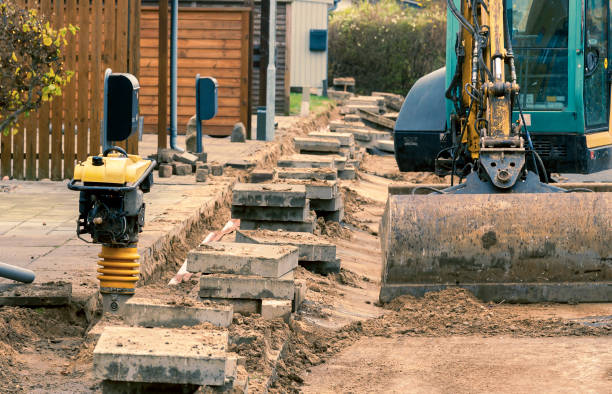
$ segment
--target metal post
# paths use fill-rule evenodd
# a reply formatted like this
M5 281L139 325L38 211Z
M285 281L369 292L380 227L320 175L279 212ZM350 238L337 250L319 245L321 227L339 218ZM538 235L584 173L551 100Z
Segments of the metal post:
M177 133L177 57L178 35L178 0L173 0L172 3L171 28L171 58L170 77L171 81L170 104L170 146L171 148L182 152L183 150L176 145Z
M275 65L276 43L276 0L270 0L269 38L269 45L268 62L266 84L267 88L266 95L266 141L270 141L274 139L275 111L275 93L276 69Z
M200 74L197 74L196 77L196 153L203 153L202 136L202 132L200 112L200 91L198 82L200 78Z
M103 100L103 106L102 129L100 135L102 148L102 152L105 151L113 145L107 140L107 129L108 95L108 79L112 72L111 68L107 68L104 75Z

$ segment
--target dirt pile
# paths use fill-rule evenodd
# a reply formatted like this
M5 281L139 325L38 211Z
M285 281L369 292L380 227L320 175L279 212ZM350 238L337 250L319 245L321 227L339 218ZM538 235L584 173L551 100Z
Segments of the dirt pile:
M496 304L484 303L475 298L471 293L463 289L451 289L427 294L422 298L403 296L383 306L389 311L381 317L353 323L337 331L329 330L312 324L299 316L291 324L292 333L287 349L287 353L278 369L278 379L273 386L273 392L298 392L303 381L301 374L316 365L323 363L330 357L362 337L422 336L433 337L459 335L478 335L487 336L502 335L534 337L573 336L605 336L612 335L612 324L600 325L596 326L559 318L544 319L532 318Z
M337 238L350 240L351 234L349 230L344 228L337 222L329 221L325 221L324 217L318 217L316 224L315 235L322 235L328 238Z
M344 222L358 229L363 230L376 235L378 228L378 224L384 208L384 204L367 198L360 195L356 192L347 187L342 187L343 200L345 209Z
M229 351L236 353L245 359L245 366L249 374L249 391L256 392L265 392L272 369L280 352L282 352L287 340L290 335L288 326L282 319L270 320L264 320L258 313L250 316L235 315L233 322L229 329L230 342Z
M26 391L31 378L24 376L24 371L30 372L27 363L29 353L44 354L52 348L61 348L62 355L68 360L78 355L81 349L81 341L87 326L84 317L79 317L69 308L45 309L33 309L13 307L0 307L0 392L5 393Z

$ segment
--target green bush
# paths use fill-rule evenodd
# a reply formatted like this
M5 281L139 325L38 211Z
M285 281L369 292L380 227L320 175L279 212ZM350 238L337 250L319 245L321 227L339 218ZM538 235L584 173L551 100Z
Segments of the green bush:
M376 4L364 2L332 14L329 26L329 82L335 77L346 77L351 76L355 78L357 92L368 95L373 91L385 91L405 95L418 78L443 66L445 62L446 28L446 9L439 2L433 3L429 2L426 8L421 9L411 8L402 9L394 0L384 0Z

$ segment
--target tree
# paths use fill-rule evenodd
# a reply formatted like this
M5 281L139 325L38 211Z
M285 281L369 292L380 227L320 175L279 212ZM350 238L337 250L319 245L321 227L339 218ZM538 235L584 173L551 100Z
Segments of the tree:
M56 30L50 27L49 22L39 17L36 10L28 10L20 9L9 0L0 0L0 134L17 133L21 114L29 116L30 112L39 108L43 101L51 101L54 96L60 96L65 85L70 82L74 71L64 70L62 50L67 44L66 37L68 33L76 35L78 28L72 25Z

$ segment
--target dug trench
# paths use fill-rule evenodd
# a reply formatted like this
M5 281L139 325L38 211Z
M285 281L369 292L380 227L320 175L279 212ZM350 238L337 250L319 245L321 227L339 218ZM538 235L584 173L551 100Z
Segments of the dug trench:
M505 372L507 376L529 375L519 364L531 365L514 354L513 365L505 366L506 360L495 359L496 366L488 362L492 354L506 354L518 346L541 365L558 363L569 370L566 374L581 373L568 359L573 355L591 372L577 381L595 392L612 384L612 359L610 355L612 332L612 306L600 304L568 305L511 305L480 302L465 290L455 289L429 294L422 298L402 297L382 306L378 301L381 262L377 225L383 210L388 182L396 177L376 166L377 157L368 157L365 163L380 172L362 173L357 180L342 182L346 214L345 224L318 222L317 233L334 243L343 268L340 273L321 276L298 267L296 278L306 281L308 289L302 309L287 323L281 320L265 320L256 314L247 316L235 315L230 330L231 350L243 357L249 376L249 392L397 392L414 391L457 392L500 391L494 380ZM63 308L30 309L6 307L0 309L0 392L98 392L101 386L92 373L94 337L88 334L99 313L93 313L76 304ZM231 216L227 199L216 205L215 214L202 217L180 237L175 237L153 257L163 263L140 284L152 294L167 291L167 283L181 265L188 250L194 247L211 231L220 229ZM189 302L188 294L197 282L195 276L173 290L177 303ZM415 174L413 179L403 173L402 179L433 183L431 175ZM549 358L537 358L543 348L551 354ZM264 161L266 167L274 164L274 157ZM550 389L555 387L552 377L546 383ZM487 344L489 352L481 350L483 342ZM242 178L247 174L236 172L235 177Z

